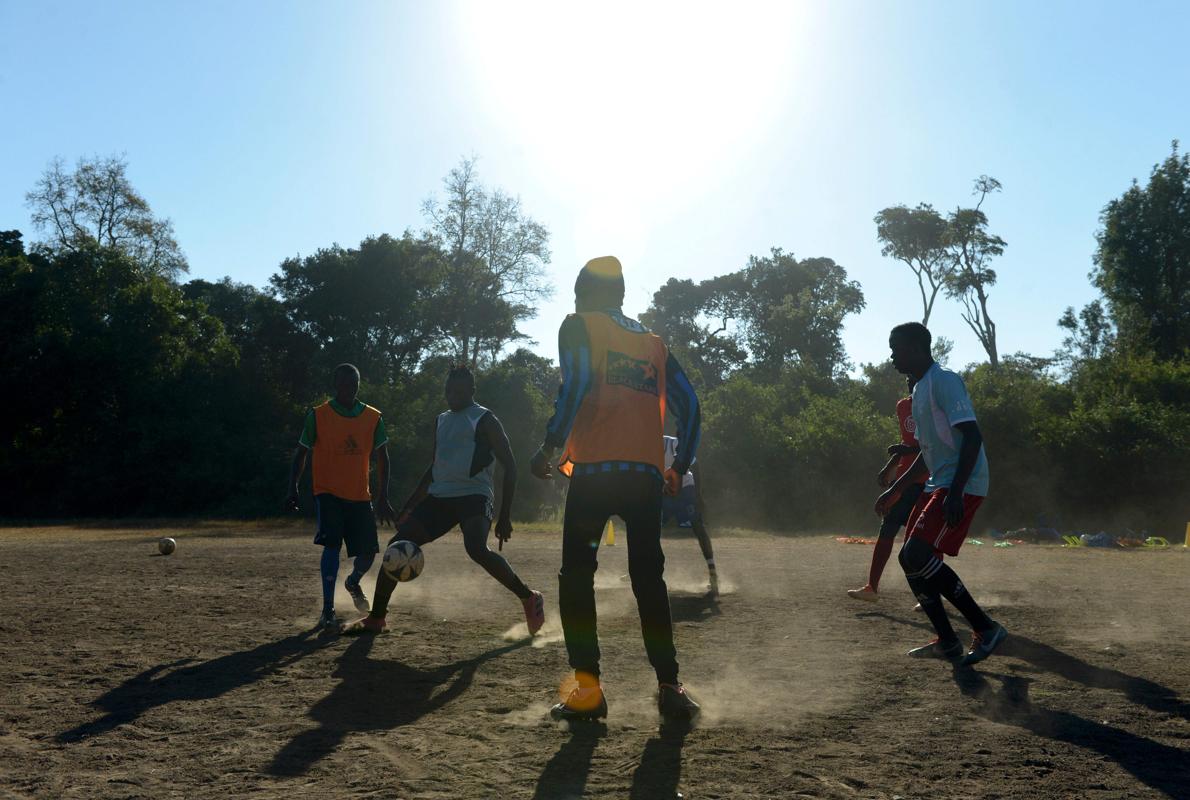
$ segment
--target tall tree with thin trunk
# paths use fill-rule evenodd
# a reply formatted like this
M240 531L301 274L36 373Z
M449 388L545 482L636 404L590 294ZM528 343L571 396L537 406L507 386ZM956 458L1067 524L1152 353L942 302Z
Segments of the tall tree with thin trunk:
M876 215L877 236L882 245L881 254L906 264L916 277L923 306L922 325L928 325L936 297L945 285L954 268L946 246L947 221L930 205L923 203L911 209L903 205L886 208Z
M988 312L989 288L995 284L997 277L990 265L992 259L1003 253L1006 243L1002 238L988 232L988 219L981 209L982 204L990 193L1000 191L1002 185L994 178L982 174L975 182L974 193L980 198L974 208L956 208L947 218L946 243L952 266L952 271L945 282L947 295L960 301L963 307L961 316L975 334L986 352L993 367L999 366L995 324Z
M545 275L545 266L550 260L548 229L522 211L521 200L498 189L490 190L479 181L475 158L465 159L444 178L444 197L432 197L423 202L423 213L429 224L427 233L438 239L449 256L452 268L467 277L457 282L467 297L459 299L466 307L447 333L459 358L475 367L481 356L498 353L505 345L521 336L514 323L533 316L536 304L553 294Z
M81 159L73 172L67 170L61 158L53 160L26 199L35 227L48 233L43 245L71 253L92 245L120 250L148 273L174 279L188 271L188 264L175 238L170 219L154 217L147 201L133 187L127 176L127 162L121 155L103 158Z

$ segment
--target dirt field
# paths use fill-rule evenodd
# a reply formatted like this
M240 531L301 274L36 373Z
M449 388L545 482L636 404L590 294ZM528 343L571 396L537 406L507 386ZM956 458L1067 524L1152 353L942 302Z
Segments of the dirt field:
M519 530L505 552L523 577L546 592L548 626L529 644L517 601L467 560L457 533L427 548L424 576L398 589L388 635L346 640L312 631L318 608L317 553L306 525L261 527L206 525L154 529L0 529L0 796L54 798L384 797L389 798L746 798L1190 798L1190 554L1180 549L1161 552L967 547L956 564L970 588L1011 631L1002 654L968 671L907 660L903 651L930 638L892 561L880 604L852 602L842 591L863 582L872 548L817 536L720 535L715 544L727 590L717 604L702 596L703 567L693 538L667 539L667 568L683 678L706 710L695 730L660 729L626 570L624 545L601 550L598 602L610 716L606 725L568 729L545 718L567 666L554 607L560 539L555 531ZM157 557L153 539L162 533L179 539L177 554Z

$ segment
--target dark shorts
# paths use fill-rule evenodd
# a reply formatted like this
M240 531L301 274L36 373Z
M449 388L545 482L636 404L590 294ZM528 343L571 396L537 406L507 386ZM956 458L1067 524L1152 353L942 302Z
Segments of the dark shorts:
M924 488L924 484L916 483L906 488L883 519L880 530L880 537L893 536L904 526L909 522L914 508Z
M493 502L485 495L472 495L444 498L427 495L412 511L408 519L398 525L396 533L390 541L407 540L422 545L437 540L455 527L472 518L481 517L490 522L493 518Z
M317 514L317 528L313 543L338 550L345 541L349 557L378 553L379 549L376 522L371 503L367 501L348 501L330 494L319 494L314 497Z
M664 525L672 519L676 520L679 527L688 528L701 520L697 507L697 491L695 486L684 486L676 496L663 495L662 502L662 524Z

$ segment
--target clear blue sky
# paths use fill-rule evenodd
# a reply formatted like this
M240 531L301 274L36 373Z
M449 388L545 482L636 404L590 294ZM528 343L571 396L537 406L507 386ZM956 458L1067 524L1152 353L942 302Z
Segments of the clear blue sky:
M0 132L0 229L18 227L34 238L23 196L52 158L125 153L133 181L159 214L172 218L195 277L234 279L263 286L284 257L423 225L419 206L462 155L479 155L482 179L520 196L527 210L551 229L558 294L527 328L550 356L576 268L591 256L614 253L626 264L629 313L643 311L654 288L672 275L700 279L736 269L776 245L801 256L831 256L863 285L868 308L847 322L846 345L856 363L885 358L888 325L921 315L910 272L880 256L872 218L885 205L930 202L942 209L969 202L971 180L983 172L1001 179L1005 191L986 202L992 229L1009 243L990 304L1004 352L1050 353L1061 339L1054 322L1067 305L1081 305L1095 296L1087 280L1099 210L1166 155L1172 138L1190 142L1190 60L1184 55L1190 5L1182 3L1077 3L825 2L814 4L600 4L596 12L554 2L523 5L373 2L0 2L0 89L6 113ZM951 303L942 305L930 327L956 341L954 363L981 360L984 354Z

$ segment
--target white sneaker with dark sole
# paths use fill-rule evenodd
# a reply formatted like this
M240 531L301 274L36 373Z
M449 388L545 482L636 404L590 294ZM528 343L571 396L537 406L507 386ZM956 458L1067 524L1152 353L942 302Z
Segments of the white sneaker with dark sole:
M851 589L847 590L847 595L853 599L871 602L875 602L880 599L877 593L870 585L866 585L858 589Z
M933 658L953 661L963 656L964 650L962 645L957 638L945 643L937 638L927 644L910 650L907 655L914 658Z
M371 610L369 602L359 583L352 583L349 575L344 584L346 590L350 596L357 611L363 614L368 614Z

